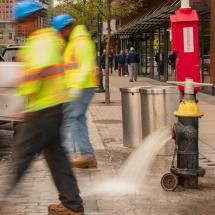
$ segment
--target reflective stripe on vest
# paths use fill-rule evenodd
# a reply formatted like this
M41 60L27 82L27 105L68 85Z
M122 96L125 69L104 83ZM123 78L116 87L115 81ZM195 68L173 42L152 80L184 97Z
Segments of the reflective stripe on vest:
M20 79L20 83L30 82L33 81L40 80L51 77L56 76L60 76L64 75L64 69L61 64L60 66L57 66L49 67L45 69L26 74L26 73L21 76Z
M71 68L71 70L76 69L78 69L78 64L76 63L68 63L70 64L66 64L64 67L64 69L66 69L70 70Z

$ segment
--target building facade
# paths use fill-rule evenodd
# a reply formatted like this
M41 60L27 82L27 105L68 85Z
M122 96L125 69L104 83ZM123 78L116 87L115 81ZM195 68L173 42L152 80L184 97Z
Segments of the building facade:
M21 24L15 25L13 21L12 7L16 0L0 0L0 46L5 46L9 45L22 44L26 38L25 27L24 25L19 25ZM44 9L44 10L38 13L38 19L36 23L35 24L39 29L48 25L48 18L47 14L48 6L48 0L36 0L41 3Z
M4 45L15 44L15 39L14 41L15 35L15 30L14 23L13 23L11 18L12 16L12 9L11 11L12 5L13 5L15 0L0 0L0 45Z
M175 13L175 12L180 6L180 0L149 0L145 8L144 8L134 16L124 19L119 20L116 32L112 36L117 42L117 49L129 50L130 47L134 47L139 54L140 58L139 71L139 75L148 75L149 77L163 81L171 80L175 80L175 73L171 73L168 57L171 53L171 45L170 22L170 15ZM191 6L198 11L200 19L200 52L202 65L201 66L201 72L202 82L210 82L210 62L208 58L210 58L210 11L209 0L190 0ZM154 56L158 55L159 62L163 61L163 65L159 68Z

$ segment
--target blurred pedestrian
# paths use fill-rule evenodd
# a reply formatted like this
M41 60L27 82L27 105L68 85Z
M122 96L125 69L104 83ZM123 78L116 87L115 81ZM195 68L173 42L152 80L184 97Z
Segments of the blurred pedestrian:
M69 91L72 98L72 101L64 105L64 113L63 134L64 142L70 157L71 157L71 162L74 167L81 168L97 168L97 163L94 151L89 139L88 130L86 122L86 111L93 97L95 89L97 86L96 59L96 50L95 45L92 40L89 33L84 25L75 25L73 20L68 14L62 14L53 18L53 24L56 30L58 30L62 36L68 43L64 54L65 72L69 78L67 81L67 87L71 89Z
M124 69L125 76L128 76L129 72L128 74L128 65L127 61L128 53L128 49L125 49L124 54L125 52L125 60L126 58L125 63L125 71Z
M157 70L159 77L162 75L164 75L164 53L161 49L160 54L158 51L155 56L155 60L157 64Z
M124 75L125 65L126 57L123 50L121 50L119 55L117 56L118 68L118 74L119 76L123 76Z
M135 81L136 83L137 79L138 72L139 56L138 54L133 47L131 47L129 53L127 57L128 68L129 74L129 81L131 82Z
M101 66L100 64L102 71L103 78L104 76L105 78L106 70L106 66L105 62L106 50L104 49L102 54L100 58L100 62ZM105 87L105 79L104 77L102 81L103 81L104 89Z
M111 74L112 76L113 70L113 64L114 56L112 48L109 53L108 59L109 65L108 64L109 74Z
M161 50L160 55L159 61L159 65L160 69L159 70L159 74L163 76L164 74L164 51Z
M106 50L104 49L100 59L100 63L102 70L104 76L105 74L106 65L105 62Z
M100 64L102 65L100 65L102 69L102 73L103 77L104 77L105 77L106 73L106 66L105 62L106 58L105 60L106 56L106 50L104 49L102 54L100 58ZM105 78L104 78L103 79L103 85L105 89Z
M169 63L171 67L171 76L173 76L175 72L176 66L176 54L177 53L173 52L171 54L170 52L169 59Z
M159 75L159 53L158 51L155 55L155 61L157 65L157 71Z
M114 72L117 72L118 70L118 61L117 60L118 56L117 53L114 57Z
M56 205L50 205L48 209L50 214L61 214L80 215L84 214L83 202L79 194L79 190L76 179L73 173L68 159L61 143L60 130L62 119L62 111L61 107L64 102L69 100L65 89L64 78L64 72L62 66L62 61L63 41L55 32L53 28L48 28L37 30L35 24L38 20L38 11L42 10L41 4L31 0L25 0L15 3L14 7L15 19L18 23L26 26L27 39L24 45L18 53L18 58L23 64L23 73L19 75L18 93L23 96L27 97L27 102L24 113L24 121L17 126L15 130L15 158L13 166L15 174L12 180L11 188L9 194L21 179L23 175L37 154L43 151L59 194L59 198L62 204Z

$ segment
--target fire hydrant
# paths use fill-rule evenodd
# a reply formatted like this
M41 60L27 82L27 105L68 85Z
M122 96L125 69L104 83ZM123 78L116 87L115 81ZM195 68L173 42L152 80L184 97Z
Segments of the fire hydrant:
M172 83L180 86L184 86L184 94L179 106L178 110L173 114L178 118L178 122L174 124L173 129L173 137L175 140L175 152L174 152L172 165L170 170L171 172L164 175L161 180L161 184L164 190L169 191L175 190L178 185L180 185L186 188L198 188L198 177L203 177L205 174L205 170L199 166L199 160L198 137L199 132L198 128L199 120L204 114L200 111L194 90L194 87L208 86L212 86L211 84L199 83L194 82L192 79L186 79L186 82L177 82L171 81L167 83ZM177 155L177 165L175 168L175 158Z

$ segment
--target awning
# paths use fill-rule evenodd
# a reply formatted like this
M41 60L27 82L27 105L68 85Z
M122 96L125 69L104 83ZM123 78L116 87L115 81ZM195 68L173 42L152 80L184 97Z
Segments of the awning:
M141 33L145 33L149 32L153 29L155 29L161 27L169 27L170 22L169 24L170 15L175 13L175 12L180 6L181 5L177 2L176 4L169 6L165 6L161 8L161 9L146 13L140 18L133 20L128 24L124 26L113 34L113 36L123 36ZM194 9L197 10L200 17L201 21L208 22L210 21L210 8L206 5L198 5L194 6Z

